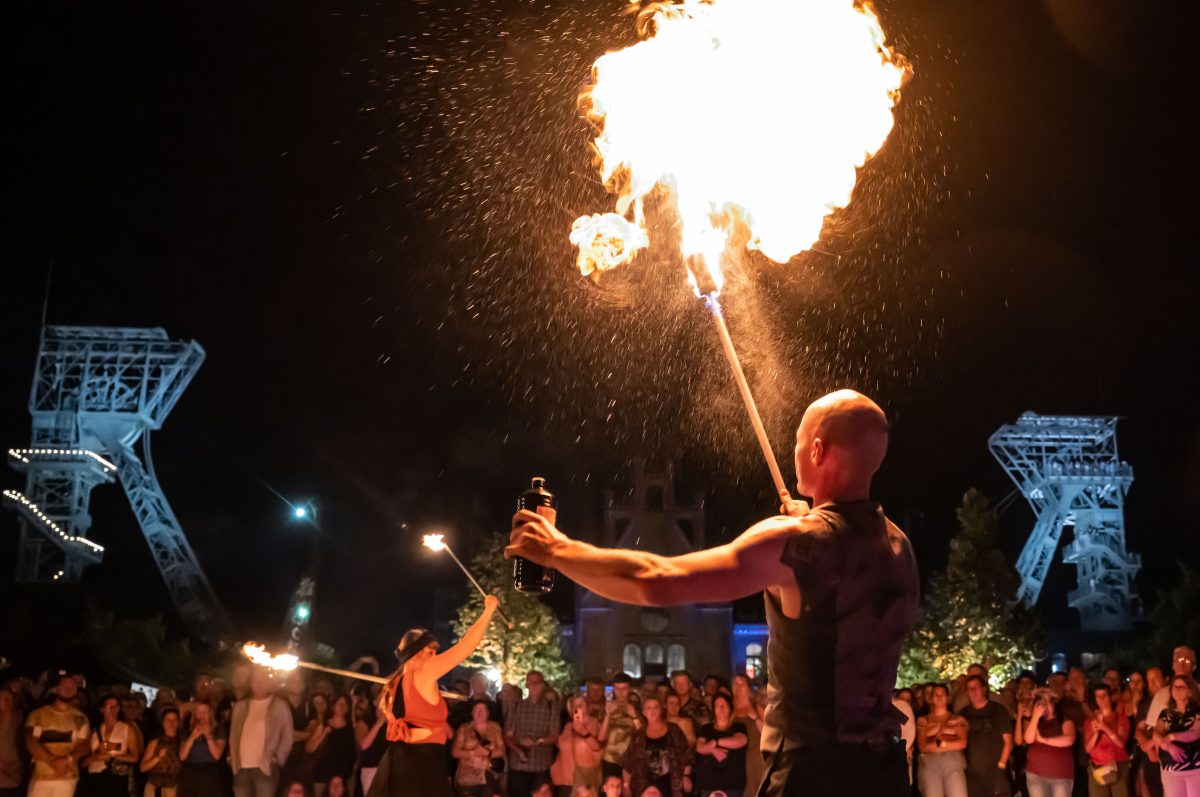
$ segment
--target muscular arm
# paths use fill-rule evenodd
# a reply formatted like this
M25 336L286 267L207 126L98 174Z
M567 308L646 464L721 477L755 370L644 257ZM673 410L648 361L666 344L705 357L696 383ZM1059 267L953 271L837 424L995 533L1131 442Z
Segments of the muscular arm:
M644 606L667 606L683 604L725 602L753 594L775 584L784 583L792 578L792 571L780 562L786 538L806 527L804 518L776 517L759 522L729 544L674 557L667 557L643 551L601 548L569 538L553 527L544 517L523 510L514 517L514 527L506 556L523 556L536 562L557 569L573 581L607 599Z

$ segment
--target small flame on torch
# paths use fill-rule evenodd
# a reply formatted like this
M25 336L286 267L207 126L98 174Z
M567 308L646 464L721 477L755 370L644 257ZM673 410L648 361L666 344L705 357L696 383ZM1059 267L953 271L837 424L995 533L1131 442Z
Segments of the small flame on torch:
M444 534L427 534L423 536L422 544L429 549L433 551L439 551L443 550L447 547L444 538Z
M242 652L251 662L274 670L289 671L295 669L299 666L299 660L297 656L289 654L270 655L262 644L247 642L243 647Z

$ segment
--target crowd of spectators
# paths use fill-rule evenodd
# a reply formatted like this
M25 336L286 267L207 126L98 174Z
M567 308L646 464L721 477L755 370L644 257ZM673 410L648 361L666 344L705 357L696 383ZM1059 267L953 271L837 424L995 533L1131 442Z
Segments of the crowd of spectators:
M1082 669L1053 673L1042 683L1030 672L1023 672L995 692L990 688L988 668L976 663L950 683L926 683L896 690L895 704L907 717L902 732L909 752L914 794L923 797L1128 797L1200 797L1200 691L1194 678L1196 659L1193 649L1183 646L1175 649L1168 676L1158 667L1124 673L1112 666L1091 683Z
M0 691L0 797L27 793L33 797L138 797L344 797L367 794L387 748L385 716L377 709L378 686L360 681L344 682L294 671L282 676L240 663L227 681L202 673L187 696L162 687L150 703L143 692L116 688L92 692L81 675L47 673L40 680L12 679ZM619 674L608 680L590 677L575 691L560 695L534 670L521 685L508 683L495 692L483 672L454 683L447 754L456 791L464 797L742 797L756 793L768 766L759 749L767 692L739 673L728 681L709 675L698 683L682 670L659 682ZM1042 684L1028 671L993 691L986 667L976 664L949 683L927 683L897 689L893 703L903 720L900 741L908 749L914 797L1159 797L1200 797L1200 692L1194 679L1195 653L1185 646L1175 650L1169 676L1158 668L1126 673L1110 667L1092 684L1081 669L1051 674Z

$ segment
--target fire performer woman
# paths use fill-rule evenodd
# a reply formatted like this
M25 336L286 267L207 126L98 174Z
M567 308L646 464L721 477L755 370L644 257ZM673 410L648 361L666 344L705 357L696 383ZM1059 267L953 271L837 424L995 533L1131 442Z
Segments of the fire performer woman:
M848 389L825 396L808 407L797 431L795 457L799 494L812 497L814 508L799 500L784 506L785 515L761 521L728 545L669 558L642 551L603 549L571 539L541 516L523 510L515 516L507 556L519 555L557 570L602 597L630 604L656 606L729 601L764 590L769 629L768 672L771 694L761 745L769 765L760 796L900 797L909 791L905 750L900 738L901 715L891 701L902 643L916 622L919 583L915 558L907 538L870 499L871 482L887 450L888 427L884 412L869 398Z
M382 690L379 707L388 719L387 732L389 746L368 794L372 797L454 797L446 766L447 721L448 710L438 686L438 680L463 662L478 646L499 603L495 596L487 595L482 614L456 644L439 654L437 641L428 630L413 629L406 632L397 648L399 668Z

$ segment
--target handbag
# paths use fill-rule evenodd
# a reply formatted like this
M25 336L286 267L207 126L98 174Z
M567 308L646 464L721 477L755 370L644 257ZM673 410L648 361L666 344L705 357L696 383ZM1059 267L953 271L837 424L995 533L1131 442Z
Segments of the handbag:
M1098 767L1092 766L1092 776L1099 785L1111 785L1117 781L1119 773L1118 765L1114 762Z
M129 762L110 760L108 763L108 769L113 776L127 778L131 776L133 771L133 764ZM97 736L101 745L107 747L110 743L104 736L102 723L97 729ZM121 744L117 749L119 751L123 749L125 745Z
M488 759L488 769L493 773L499 774L504 772L505 768L505 758L493 756ZM472 727L472 731L475 735L477 743L482 747L490 752L492 748L487 739L479 734L478 730Z

